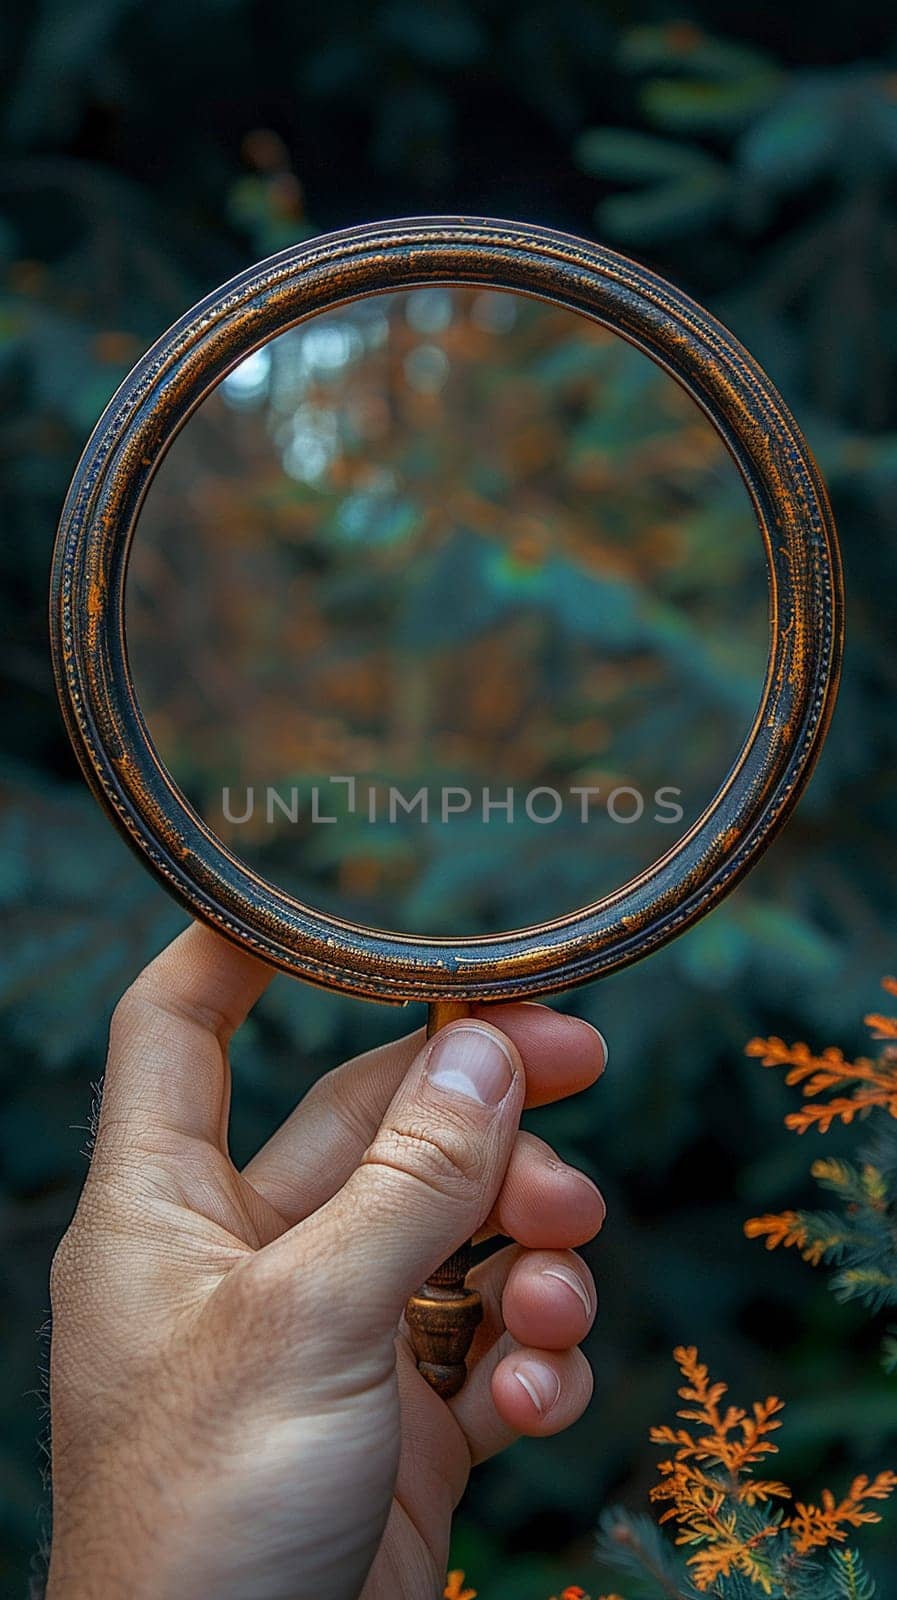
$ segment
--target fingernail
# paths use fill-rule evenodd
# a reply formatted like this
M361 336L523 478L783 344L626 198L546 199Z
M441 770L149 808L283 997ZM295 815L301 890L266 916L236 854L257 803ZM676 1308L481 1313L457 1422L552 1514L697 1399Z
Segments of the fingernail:
M600 1030L592 1024L589 1024L593 1029L597 1036L603 1053L603 1058L601 1072L605 1070L607 1066L609 1058L609 1047L606 1038Z
M514 1375L529 1397L541 1417L546 1415L555 1404L560 1394L560 1380L553 1368L531 1359L518 1363L514 1370Z
M438 1034L430 1049L426 1068L429 1081L437 1088L489 1106L496 1106L503 1100L513 1081L513 1069L510 1055L495 1035L484 1028L456 1025Z
M589 1319L592 1314L592 1307L590 1297L583 1282L572 1269L561 1265L543 1268L542 1275L560 1281L572 1291L579 1301Z

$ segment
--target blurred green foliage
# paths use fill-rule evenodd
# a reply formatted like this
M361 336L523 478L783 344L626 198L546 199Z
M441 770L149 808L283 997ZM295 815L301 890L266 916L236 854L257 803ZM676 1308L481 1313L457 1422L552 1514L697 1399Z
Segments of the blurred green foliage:
M5 17L0 333L3 467L3 668L9 703L0 887L7 921L1 980L8 1013L0 1151L7 1335L1 1402L0 1589L22 1593L39 1530L39 1328L46 1316L48 1258L78 1193L92 1085L100 1075L107 1016L120 989L181 922L83 793L55 709L45 642L46 577L53 527L77 455L98 412L141 349L201 294L256 257L308 232L384 215L452 211L536 218L628 247L712 306L765 364L802 421L831 487L844 548L849 598L847 667L836 722L812 787L784 837L736 896L709 920L645 966L573 997L611 1038L612 1066L596 1093L533 1119L539 1130L599 1177L610 1204L606 1236L592 1252L602 1311L590 1347L598 1380L591 1412L568 1436L518 1449L481 1471L459 1517L455 1556L487 1600L536 1600L574 1580L595 1588L591 1528L608 1497L642 1507L652 1466L642 1441L667 1402L669 1348L693 1341L742 1393L776 1389L790 1404L782 1474L803 1487L894 1463L897 1391L876 1360L880 1329L741 1237L744 1215L808 1197L805 1154L780 1132L786 1091L742 1059L744 1040L757 1032L860 1048L858 1018L875 1005L894 905L895 663L891 609L897 562L897 286L894 215L897 85L892 8L877 0L840 14L807 4L721 19L718 7L579 0L446 0L438 6L335 0L326 7L289 7L280 0L167 0L139 9L120 0L50 1ZM252 1150L320 1070L402 1027L400 1015L279 980L235 1045L235 1154ZM869 1564L886 1591L894 1523L868 1542ZM722 503L705 533L708 556L723 563L730 522Z

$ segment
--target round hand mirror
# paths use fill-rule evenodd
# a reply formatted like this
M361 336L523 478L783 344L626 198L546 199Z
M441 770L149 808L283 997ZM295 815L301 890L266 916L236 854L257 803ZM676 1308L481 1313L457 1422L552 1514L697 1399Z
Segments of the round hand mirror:
M137 365L106 409L76 471L58 533L52 579L51 628L55 670L66 725L87 780L111 818L161 881L189 910L258 956L302 978L359 996L400 1003L429 1002L432 1029L462 1013L468 1003L540 995L587 981L647 955L712 909L749 869L793 808L821 747L834 703L842 643L842 601L836 536L824 489L797 426L754 361L710 315L652 273L595 244L525 224L446 218L382 223L313 240L246 271L186 314ZM334 312L369 307L381 321L382 298L431 292L411 318L424 337L404 356L406 374L423 410L445 377L446 354L435 337L447 291L470 296L472 323L500 325L516 302L571 315L590 331L617 336L671 377L700 408L748 488L765 555L769 594L767 671L751 727L715 792L670 848L603 893L585 832L578 863L582 906L508 932L496 926L477 936L382 931L306 902L248 862L187 797L161 758L136 690L126 636L126 580L133 536L151 485L175 437L207 398L228 389L236 411L270 375L271 349L312 318L327 332L316 359L336 358ZM477 1314L476 1296L463 1288L469 1253L462 1247L409 1304L408 1320L425 1373L441 1394L456 1392ZM299 427L294 406L288 445L307 480L330 446L319 427ZM379 536L351 505L339 525L360 547ZM553 786L531 790L534 824L545 822L557 802ZM351 772L333 778L353 815L360 804ZM367 392L368 413L376 417L390 396ZM607 484L590 487L597 519ZM371 427L367 451L377 457L377 427Z

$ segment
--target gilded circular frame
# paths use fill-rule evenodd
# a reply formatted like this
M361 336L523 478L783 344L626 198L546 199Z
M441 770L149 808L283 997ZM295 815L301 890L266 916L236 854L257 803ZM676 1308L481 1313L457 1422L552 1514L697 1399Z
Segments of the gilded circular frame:
M67 729L92 791L144 861L188 910L258 956L310 981L381 1001L507 999L570 987L632 962L689 927L739 881L790 813L817 757L833 710L842 651L843 604L837 540L824 486L799 430L760 367L715 319L659 276L597 244L529 224L450 217L385 222L320 237L284 251L238 276L189 311L138 363L105 410L76 469L56 537L51 590L51 633L54 668ZM258 876L218 840L180 792L155 750L137 701L128 662L124 622L124 595L129 551L143 498L170 442L208 392L254 349L300 321L364 296L433 284L473 284L527 294L584 314L637 346L690 393L729 448L752 499L767 555L770 592L770 646L766 678L753 726L728 775L697 822L661 859L617 891L573 913L516 931L473 938L420 938L360 927L304 905Z

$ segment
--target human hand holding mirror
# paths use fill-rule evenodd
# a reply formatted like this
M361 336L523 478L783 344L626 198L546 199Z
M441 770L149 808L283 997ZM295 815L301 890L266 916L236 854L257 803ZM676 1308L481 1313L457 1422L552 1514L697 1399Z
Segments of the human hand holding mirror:
M140 363L106 410L79 466L62 519L54 569L52 619L55 662L67 728L93 791L146 863L191 912L244 949L302 979L370 999L430 1006L430 1032L480 1006L549 994L599 977L651 953L714 907L745 873L789 814L813 765L831 715L841 648L840 580L834 530L823 487L795 424L755 363L713 319L652 274L592 244L524 225L439 218L374 226L312 241L247 272L189 313ZM770 580L768 660L754 718L725 775L670 848L597 894L600 876L632 861L632 831L617 828L621 847L590 858L590 821L609 785L583 780L590 729L600 747L603 720L589 707L575 722L578 762L517 786L528 846L519 857L538 875L551 848L546 820L560 794L569 826L581 829L575 869L583 901L509 932L488 921L497 896L485 897L479 933L388 932L347 919L344 904L317 907L268 879L239 852L247 786L214 811L217 832L164 766L135 688L125 636L125 584L132 538L155 475L179 430L219 384L230 385L234 419L250 422L238 406L270 380L278 340L348 308L369 307L377 329L384 297L443 290L469 295L467 325L477 330L508 300L570 314L585 328L619 336L680 384L709 420L748 486ZM377 452L377 421L397 402L386 370L383 394L370 389L356 419L369 474L361 488L350 473L328 537L350 553L340 580L348 632L358 611L352 565L379 554L391 583L425 565L438 597L444 578L431 519L410 555L402 543L409 510ZM277 822L292 816L296 786L306 819L317 806L314 844L348 826L356 831L406 817L419 790L396 775L331 767L326 728L314 728L325 742L312 767L270 805ZM424 1376L443 1397L457 1394L480 1307L465 1283L470 1249L461 1238L454 1253L409 1302L407 1320ZM565 584L564 563L538 546L551 516L530 503L511 556L489 552L496 589L514 587L517 614L527 612L526 584L548 567L556 617L563 612L592 648L584 613L600 601L604 631L619 640L624 587ZM334 459L334 431L315 427L314 407L291 402L279 436L301 492L290 516L275 494L266 504L271 523L302 545L315 513L321 462ZM471 823L514 785L452 783L450 726L442 726L438 819L468 849ZM402 368L424 413L445 377L445 344L425 317ZM479 439L478 475L463 515L481 542L490 536L484 507L500 520L503 491ZM579 493L592 501L606 549L608 451L589 454ZM423 650L411 629L402 679L404 749L420 731L413 684ZM482 648L494 611L461 656L476 654L471 684L488 684L492 662ZM646 656L634 621L622 670ZM424 905L409 898L412 922L433 911L435 873ZM500 693L482 727L504 736ZM625 819L633 803L625 772L614 805ZM297 652L316 620L308 607L297 617ZM340 887L344 901L365 877L349 870ZM481 593L468 550L468 604ZM420 449L409 468L425 479L429 460ZM297 725L308 732L310 705L296 704ZM460 446L455 467L460 479L468 462ZM302 581L322 558L313 547ZM488 848L474 872L488 878ZM364 847L362 864L385 857ZM363 344L364 326L347 323Z

